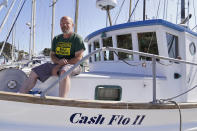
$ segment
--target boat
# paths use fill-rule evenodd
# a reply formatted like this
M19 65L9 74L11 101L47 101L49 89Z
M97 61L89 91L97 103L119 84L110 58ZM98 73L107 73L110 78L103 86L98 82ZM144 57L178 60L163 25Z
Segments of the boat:
M20 86L26 75L21 69L11 68L2 71L8 74L4 71L9 71L9 77L5 79L0 75L1 83L7 83L0 86L0 130L56 130L60 131L67 130L88 130L100 130L149 131L197 131L197 89L197 82L196 77L197 67L196 57L197 33L184 26L175 24L161 19L153 19L149 20L130 22L110 26L96 31L87 36L85 40L88 44L88 54L67 72L58 78L54 76L49 78L46 82L38 84L31 92L33 94L20 94L16 93ZM67 98L58 98L58 82L71 72L75 68L88 59L89 61L89 70L71 78L71 89Z

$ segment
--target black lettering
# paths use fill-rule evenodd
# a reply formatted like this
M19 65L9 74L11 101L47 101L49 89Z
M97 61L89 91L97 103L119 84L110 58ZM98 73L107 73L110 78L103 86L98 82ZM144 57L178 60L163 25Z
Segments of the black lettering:
M72 123L78 123L78 118L77 121L74 121L74 117L75 119L76 115L80 115L78 116L81 117L81 113L76 113L72 115L71 114L70 121Z
M118 120L116 119L120 117L120 115L112 115L112 117L109 123L108 124L108 125L112 125L112 122Z
M130 121L130 118L125 118L122 122L123 125L127 125Z
M118 125L122 123L121 122L124 116L122 114L121 117L118 122Z
M96 120L97 117L91 117L89 121L86 123L90 124L94 124Z
M140 117L140 115L137 115L137 116L134 122L133 121L133 125L135 125Z
M101 116L103 115L99 115L95 123L95 124L99 124L97 123L102 124L103 124L103 122L105 118L103 117Z
M84 123L85 125L88 119L88 117L86 116L81 117L81 120L78 122L80 123Z
M145 117L145 115L143 115L138 124L138 125L142 125L141 124Z

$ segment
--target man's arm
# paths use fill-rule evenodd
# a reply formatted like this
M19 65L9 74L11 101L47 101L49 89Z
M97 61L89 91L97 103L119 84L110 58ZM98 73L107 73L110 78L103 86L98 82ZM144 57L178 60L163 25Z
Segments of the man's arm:
M64 59L59 59L55 56L55 52L52 52L51 50L50 56L53 62L54 63L60 65L72 64L76 64L78 61L82 59L84 50L83 49L76 52L75 53L75 57L71 59L68 60Z
M75 64L82 59L84 50L82 50L84 49L80 50L76 52L75 53L75 57L69 60L67 60L68 64Z
M55 56L55 52L51 51L50 54L51 59L53 63L58 64L59 59Z
M51 51L50 54L51 59L53 62L54 63L62 66L68 64L67 60L65 59L60 59L55 56L55 52Z

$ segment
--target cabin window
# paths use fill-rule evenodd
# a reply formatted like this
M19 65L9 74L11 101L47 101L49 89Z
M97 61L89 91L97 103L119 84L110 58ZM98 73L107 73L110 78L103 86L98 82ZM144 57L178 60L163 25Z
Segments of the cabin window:
M153 54L159 55L158 54L158 48L156 34L155 32L147 32L145 33L138 33L138 37L139 51L142 52ZM140 56L140 59L152 60L151 59L150 57L146 57Z
M101 60L101 56L99 51L98 53L97 53L93 56L95 57L95 61L100 61ZM100 49L100 46L98 41L94 41L94 50Z
M104 38L103 41L103 47L113 47L112 38L113 37L107 37L109 38ZM112 51L105 51L104 54L104 59L105 61L114 60L114 56Z
M120 86L114 85L98 85L97 87L96 85L95 92L95 100L108 100L115 101L119 101L121 100L122 92L122 88Z
M88 52L90 55L91 51L91 44L89 44L88 47ZM90 64L92 62L92 58L90 56L89 60Z
M168 53L169 57L173 58L177 58L179 54L178 49L178 37L174 35L167 33L166 32L167 43L168 49Z
M195 55L196 53L196 47L194 42L191 42L189 46L189 50L191 55Z
M124 35L118 35L117 38L117 47L120 48L132 50L132 41L131 34L128 34ZM125 53L121 52L118 52L118 55L119 59L123 59L132 60L133 58L132 54Z

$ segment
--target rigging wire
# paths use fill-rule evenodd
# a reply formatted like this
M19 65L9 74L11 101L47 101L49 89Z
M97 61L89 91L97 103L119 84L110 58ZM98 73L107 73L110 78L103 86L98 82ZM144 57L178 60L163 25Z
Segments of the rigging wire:
M190 5L190 4L189 0L188 1L188 15L189 17L189 13L190 9L189 11ZM187 26L188 28L189 26L189 21L188 19Z
M27 0L24 0L24 1L15 19L12 25L10 30L6 39L6 41L4 41L2 48L1 46L0 55L1 55L5 45L7 42L12 31L15 24L16 24L16 20L17 21L20 14L23 8L25 3Z
M193 7L195 20L195 26L191 29L194 30L197 26L197 21L196 16L195 5L194 7L195 3L194 0L193 1Z
M176 17L176 25L178 21L178 13L179 9L178 11L179 7L179 0L178 0L177 4L177 8Z
M123 6L125 2L125 0L122 2L122 3L117 16L115 20L115 24L114 22L115 25L119 16Z
M166 14L165 18L166 17L165 19L167 20L168 10L168 0L166 2L166 9L165 16Z
M130 22L130 19L134 12L138 4L139 0L136 2L136 3L134 8L130 16L129 17L128 22Z
M164 21L165 19L165 14L166 4L166 0L164 0L164 6L163 17Z
M56 1L49 6L50 7L52 7L59 1L57 0Z
M161 0L159 0L159 2L157 11L156 20L158 17L159 13L159 9Z

